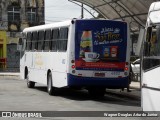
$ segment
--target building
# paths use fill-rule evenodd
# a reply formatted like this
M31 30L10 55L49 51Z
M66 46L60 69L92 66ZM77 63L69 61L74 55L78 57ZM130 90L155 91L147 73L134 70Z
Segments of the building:
M20 33L24 28L38 25L43 24L44 24L44 0L0 0L0 33L1 34L3 34L3 38L2 35L0 35L0 67L1 68L5 66L6 66L4 62L7 61L12 61L13 66L15 66L13 63L15 62L11 60L13 58L14 60L13 54L17 54L15 53L9 53L17 50L7 51L8 47L12 47L12 44L13 45L15 46L18 42L18 38L20 37ZM12 57L12 58L9 58L10 54ZM16 50L16 46L12 48L15 48ZM6 37L4 36L5 34L6 36ZM17 61L16 63L18 63ZM7 39L4 39L5 38Z

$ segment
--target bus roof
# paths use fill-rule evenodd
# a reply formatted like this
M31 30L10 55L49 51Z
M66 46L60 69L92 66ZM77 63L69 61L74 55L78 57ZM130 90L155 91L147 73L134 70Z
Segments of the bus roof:
M160 10L160 2L154 2L150 5L149 12Z
M46 30L50 28L54 28L58 27L69 26L71 24L71 20L66 21L59 22L48 24L42 25L31 27L26 28L22 31L24 32L33 31L42 30Z
M68 21L57 22L49 24L42 25L31 27L26 28L22 31L25 32L27 32L41 30L45 30L54 28L58 27L56 28L61 27L70 26L72 22L72 20L66 20ZM116 22L127 23L125 21L113 20L99 19L73 19L74 21L79 20L85 20L83 21L88 20L92 20L95 21L93 20L105 21L103 20L108 21L112 21Z

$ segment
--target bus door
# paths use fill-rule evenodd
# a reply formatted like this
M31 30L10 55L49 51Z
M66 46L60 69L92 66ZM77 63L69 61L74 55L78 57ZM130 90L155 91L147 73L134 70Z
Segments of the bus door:
M159 105L160 97L160 79L159 81L160 75L160 25L157 25L155 24L147 28L146 35L146 39L144 43L144 52L142 68L142 72L143 76L142 81L142 100L143 110L146 111L151 110L155 111L160 110L160 103Z

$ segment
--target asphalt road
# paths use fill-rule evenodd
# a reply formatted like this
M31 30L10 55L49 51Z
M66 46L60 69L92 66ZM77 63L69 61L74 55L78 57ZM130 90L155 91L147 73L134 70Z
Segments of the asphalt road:
M46 87L45 86L36 84L35 88L31 89L27 88L26 83L26 81L22 80L17 79L19 78L11 78L13 77L8 78L0 77L0 111L141 111L140 104L140 99L134 98L129 95L121 95L120 92L118 94L107 91L104 98L96 99L94 99L90 97L87 91L83 90L79 91L70 89L60 89L59 91L59 95L57 96L52 96L48 95ZM69 119L80 120L83 118L75 117L77 118L70 117L64 118L66 117L60 117L56 118L41 118L42 120L45 119L51 119L60 120ZM85 116L85 119L96 119L94 120L108 119L108 117L100 117L92 118L93 117L86 118ZM116 117L114 118L109 118L112 119L118 119L116 120L120 119ZM131 117L128 119L132 119L134 120L136 118ZM123 117L122 117L123 120L127 119ZM140 117L142 118L137 118L140 119L145 119L144 118ZM30 120L32 120L31 117Z

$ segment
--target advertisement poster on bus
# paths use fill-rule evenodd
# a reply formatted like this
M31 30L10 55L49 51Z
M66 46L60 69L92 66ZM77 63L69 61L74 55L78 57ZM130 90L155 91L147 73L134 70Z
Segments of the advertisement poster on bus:
M127 50L127 25L125 22L113 21L109 21L103 20L99 21L95 20L91 21L83 20L78 20L77 22L76 20L76 24L75 49L75 59L76 69L79 70L104 70L113 68L118 69L123 69L125 65L126 53L127 53L126 48Z

